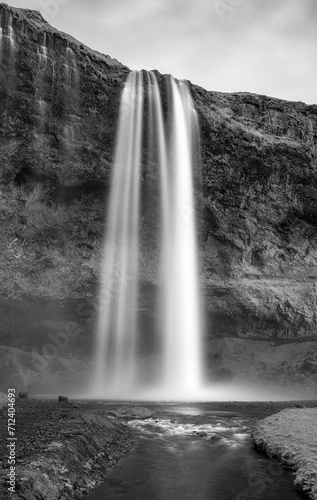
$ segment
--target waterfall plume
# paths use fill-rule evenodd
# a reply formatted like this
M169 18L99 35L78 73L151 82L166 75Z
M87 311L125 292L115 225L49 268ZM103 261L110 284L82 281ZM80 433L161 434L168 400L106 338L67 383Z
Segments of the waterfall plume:
M163 109L160 87L155 73L134 71L129 73L122 95L104 243L95 355L95 373L92 390L95 396L122 399L138 399L151 396L155 399L174 399L192 397L202 386L201 340L201 316L195 219L192 141L196 133L197 119L189 89L185 82L177 82L171 75L165 79L166 91L169 96L167 109ZM160 234L158 251L160 256L160 292L157 306L159 319L156 330L159 335L158 366L154 380L147 383L139 362L138 341L139 284L140 226L141 181L145 127L143 117L145 108L148 112L148 126L146 130L149 145L147 155L155 165L160 199Z

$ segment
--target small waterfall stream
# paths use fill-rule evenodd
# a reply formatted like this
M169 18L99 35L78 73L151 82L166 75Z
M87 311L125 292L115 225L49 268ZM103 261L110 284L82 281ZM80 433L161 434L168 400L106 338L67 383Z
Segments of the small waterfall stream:
M38 104L39 124L38 131L43 131L46 119L47 108L47 104L44 93L45 89L45 74L47 66L48 60L47 37L46 32L44 32L42 45L38 48L38 65L36 81L37 80L36 96L36 100Z
M13 58L15 49L15 35L14 30L12 26L12 18L10 15L8 23L8 35L10 46L10 58Z
M2 21L2 17L0 13L0 63L2 59L2 52L3 36Z
M39 50L40 69L43 70L46 68L48 57L47 40L46 42L47 36L46 32L44 32L43 37L43 42Z
M9 126L9 117L12 110L12 101L15 94L17 82L16 61L16 37L13 25L12 15L6 15L6 13L2 13L0 20L0 61L5 63L2 67L2 71L4 71L5 81L5 95L2 100L3 120L3 124L5 127Z
M0 14L0 62L5 53L7 54L9 62L9 68L12 73L14 66L16 44L15 39L15 33L12 24L12 16L10 15L7 20L4 16L4 20L2 20L2 16Z
M194 208L192 160L192 135L197 124L193 103L187 85L170 77L166 78L167 93L171 97L167 115L170 122L165 130L160 90L154 71L147 74L144 82L142 72L131 72L127 79L121 101L119 125L106 227L95 357L96 367L93 392L96 397L139 398L150 390L152 397L165 398L186 398L200 389L202 383L200 303ZM142 118L146 103L149 114L149 126L150 147L154 149L147 154L155 161L160 184L161 210L161 239L159 251L161 258L161 298L159 304L161 320L159 324L161 352L157 379L148 387L141 387L137 347L138 343L138 277L141 168L144 128L142 124ZM144 87L148 90L145 97Z
M66 49L64 68L65 90L65 104L66 122L64 127L65 145L67 151L76 144L76 132L79 127L78 111L80 86L80 75L74 51L68 46Z
M76 59L76 57L73 51L70 47L66 47L65 66L64 64L65 72L65 78L66 84L67 86L72 88L77 86L79 82L79 74Z

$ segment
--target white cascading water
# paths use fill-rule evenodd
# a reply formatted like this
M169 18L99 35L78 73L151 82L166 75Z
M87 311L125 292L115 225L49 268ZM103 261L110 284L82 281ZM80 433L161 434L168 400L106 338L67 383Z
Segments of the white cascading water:
M9 43L9 49L10 63L14 56L15 46L15 36L14 31L12 25L12 16L9 17L8 22L7 30L7 34L3 34L2 23L2 17L0 14L0 62L2 58L3 44L3 39L8 39Z
M73 51L70 47L67 47L66 50L65 63L64 67L65 71L65 78L67 86L73 88L77 86L79 82L79 73L75 55Z
M12 26L12 16L9 16L7 28L8 29L4 28L7 33L8 34L3 34L2 21L2 17L0 14L0 62L1 60L3 55L3 51L5 50L3 41L8 39L9 45L9 60L11 67L13 64L15 49L15 35L14 30Z
M38 52L39 58L39 68L41 71L45 69L47 64L48 56L47 44L46 40L47 36L45 31L43 37L43 43L40 47Z
M64 135L66 140L65 144L67 150L69 146L73 146L76 142L76 131L80 124L80 122L77 115L79 102L80 82L80 74L76 60L76 56L73 50L68 45L65 55L64 72L66 88L65 89L65 106L67 109L67 118L64 127Z
M192 162L192 139L196 123L196 112L187 86L182 81L177 85L172 76L170 80L172 99L172 132L170 143L170 163L165 187L163 179L162 191L168 193L161 198L166 205L163 209L163 242L165 249L163 256L163 290L162 333L165 339L163 356L164 362L164 375L166 389L173 395L193 396L201 387L201 357L200 352L201 340L200 298L198 274L198 260L196 238L194 200Z
M189 90L184 82L177 83L172 76L167 79L168 93L171 97L171 108L167 113L171 123L165 128L160 92L155 73L147 73L149 125L148 134L153 151L147 154L156 161L159 175L161 203L161 242L159 251L161 256L161 298L159 302L161 342L160 365L156 379L149 387L139 386L137 342L138 338L138 287L139 216L143 130L142 121L144 102L142 72L131 72L127 79L121 101L119 125L106 228L95 359L96 369L93 385L93 395L99 397L111 397L119 399L194 399L202 385L200 298L193 190L192 139L197 120Z
M0 13L0 63L2 59L2 41L3 37L2 22L2 17Z
M46 39L47 37L45 31L43 37L43 42L38 51L38 62L37 83L36 96L39 109L39 114L40 120L39 129L42 130L44 126L45 122L46 108L47 105L44 98L44 85L45 73L47 65L48 59L48 52Z
M15 34L12 25L12 18L10 15L8 23L8 34L10 45L10 58L13 58L15 49Z
M118 135L113 169L105 239L97 333L96 354L96 370L93 391L97 396L126 397L131 396L131 388L135 385L136 366L137 318L139 222L139 201L142 135L143 85L141 72L132 72L128 76L121 100Z

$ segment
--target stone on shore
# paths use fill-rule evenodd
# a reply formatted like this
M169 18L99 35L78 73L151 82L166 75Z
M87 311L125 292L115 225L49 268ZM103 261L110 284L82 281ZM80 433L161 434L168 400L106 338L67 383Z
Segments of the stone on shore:
M58 402L68 402L68 397L63 396L59 396L58 398Z
M146 419L152 417L152 412L146 408L136 405L134 406L123 406L107 412L108 415L127 420L138 419Z

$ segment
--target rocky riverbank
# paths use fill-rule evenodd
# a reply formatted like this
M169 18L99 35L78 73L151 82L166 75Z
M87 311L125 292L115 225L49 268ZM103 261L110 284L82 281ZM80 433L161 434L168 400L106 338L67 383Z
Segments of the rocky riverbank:
M294 484L301 491L305 493L313 500L317 500L317 440L316 436L317 426L317 408L298 408L294 409L285 409L262 420L257 423L252 433L252 440L257 450L265 453L271 458L276 458L282 463L284 467L290 468L294 471L295 477Z
M126 420L147 418L155 416L155 410L150 404L150 409L136 404L129 405L107 404L103 402L81 402L75 403L17 399L16 404L16 493L8 493L7 432L7 406L0 403L0 498L15 500L67 500L84 498L86 494L103 481L105 474L127 453L133 448L134 442L132 432L125 424ZM271 457L278 457L283 464L296 470L296 486L310 494L312 499L316 499L317 445L315 436L317 413L317 401L259 402L218 402L208 403L208 407L223 411L247 411L255 421L265 415L271 415L255 424L252 439L257 449L265 452Z
M7 459L7 405L3 406L0 411L0 433L1 437L0 452L1 459L0 466L0 498L14 500L20 499L29 500L49 500L82 498L102 480L106 471L110 470L133 446L133 437L129 429L117 419L113 417L80 410L78 406L70 403L61 403L48 401L26 400L16 400L16 445L15 494L8 491L8 474L10 470Z

